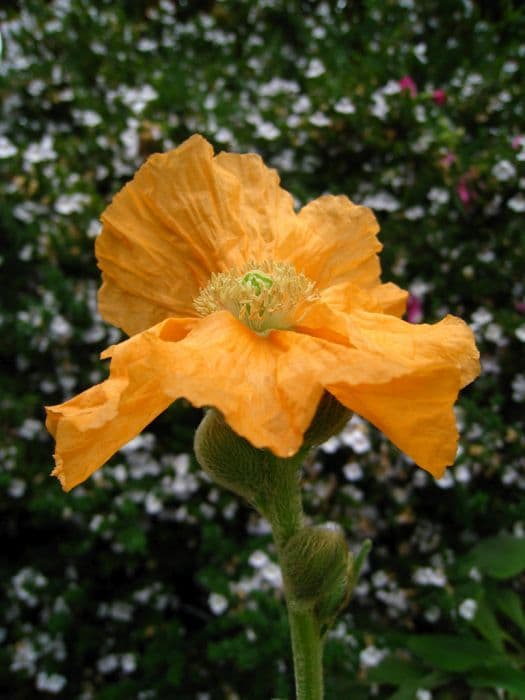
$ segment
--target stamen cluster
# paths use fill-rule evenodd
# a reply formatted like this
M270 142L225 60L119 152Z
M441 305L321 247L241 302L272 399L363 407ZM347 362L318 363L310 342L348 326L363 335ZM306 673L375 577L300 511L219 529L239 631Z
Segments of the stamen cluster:
M293 326L295 310L301 302L316 299L315 284L302 273L298 273L292 264L281 262L266 261L259 262L251 261L239 269L235 268L221 273L213 273L208 284L194 301L194 307L202 317L221 310L227 310L254 331L262 335L268 334L271 330L286 329Z

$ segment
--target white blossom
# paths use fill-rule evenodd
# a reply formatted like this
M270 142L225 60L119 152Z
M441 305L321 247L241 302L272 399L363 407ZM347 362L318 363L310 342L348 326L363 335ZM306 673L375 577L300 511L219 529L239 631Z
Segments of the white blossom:
M226 598L222 594L216 593L211 593L208 598L208 604L213 614L218 616L225 612L228 607L228 602Z

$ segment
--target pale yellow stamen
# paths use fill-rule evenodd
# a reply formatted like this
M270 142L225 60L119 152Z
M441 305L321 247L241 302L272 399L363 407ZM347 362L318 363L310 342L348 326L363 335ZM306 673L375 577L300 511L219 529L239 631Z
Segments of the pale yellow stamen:
M213 273L208 284L194 301L194 307L202 317L221 310L227 310L255 332L264 335L275 329L286 329L293 326L295 310L301 302L313 299L317 296L314 292L315 284L302 273L298 273L290 263L266 261L260 262L251 261L239 270L235 268L226 272Z

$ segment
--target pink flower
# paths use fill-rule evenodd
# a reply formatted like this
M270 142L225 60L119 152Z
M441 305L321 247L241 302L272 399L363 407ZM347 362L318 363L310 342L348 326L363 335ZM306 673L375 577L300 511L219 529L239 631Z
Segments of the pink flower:
M514 150L517 150L521 148L522 144L524 144L525 142L525 138L521 135L517 135L512 138L511 145Z
M516 310L520 313L523 314L525 314L525 301L518 302L517 300L514 305Z
M422 320L423 316L423 305L421 299L413 295L410 295L407 302L406 320L411 323L418 323Z
M449 151L441 158L439 162L444 168L448 169L457 159L456 155L452 152Z
M416 84L412 78L408 74L399 80L399 85L401 89L408 91L413 98L416 97L418 92Z
M468 204L472 198L472 194L468 187L467 181L465 177L461 177L456 186L456 191L461 201L464 205Z
M446 92L442 89L437 89L433 91L432 96L433 101L439 106L441 106L445 103L447 99L447 95Z

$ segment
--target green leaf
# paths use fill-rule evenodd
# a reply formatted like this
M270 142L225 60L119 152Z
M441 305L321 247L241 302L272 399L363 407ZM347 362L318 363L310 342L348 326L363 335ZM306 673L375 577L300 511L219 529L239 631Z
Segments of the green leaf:
M484 637L500 652L504 652L504 640L508 637L500 626L494 613L487 603L486 597L482 597L478 602L476 614L472 622L472 626L478 630L483 637Z
M520 671L509 666L501 666L501 667L489 669L481 669L477 670L468 676L467 680L471 687L479 687L502 688L516 695L521 698L525 698L525 672Z
M394 685L400 684L406 681L418 679L425 673L424 668L420 665L392 655L383 660L378 666L370 669L367 674L367 679L373 682L386 683Z
M502 655L494 650L493 646L486 642L477 639L448 635L416 635L408 639L407 646L414 654L433 667L446 671L466 671L484 665L493 665L502 662Z
M388 697L388 700L414 700L418 689L432 689L442 684L449 679L447 675L437 672L433 672L417 679L406 682L392 695Z
M472 549L465 559L468 565L477 567L484 573L494 578L503 579L515 576L525 570L525 538L518 538L504 533L495 537L484 540Z
M508 588L500 588L495 591L492 597L491 601L495 607L521 629L525 632L525 612L520 598L516 592Z

